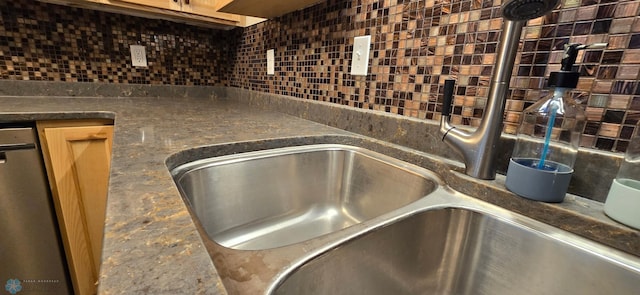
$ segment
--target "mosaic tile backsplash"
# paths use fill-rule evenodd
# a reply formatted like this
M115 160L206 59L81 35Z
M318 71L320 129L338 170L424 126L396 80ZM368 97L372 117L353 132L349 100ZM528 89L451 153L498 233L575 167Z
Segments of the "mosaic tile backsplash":
M482 115L501 31L500 0L438 0L416 1L394 0L333 0L244 29L219 31L160 21L78 9L29 1L0 1L0 77L4 79L180 85L224 85L308 99L325 101L438 121L442 98L442 81L450 76L457 80L452 121L458 124L477 126ZM551 71L559 71L563 44L609 42L608 48L582 52L578 57L577 68L582 76L574 96L585 104L588 120L582 141L584 147L623 152L640 117L640 0L624 1L598 0L563 0L560 8L545 16L528 22L524 30L511 82L505 117L505 132L514 133L523 110L545 94L545 79ZM353 48L353 36L372 35L369 76L350 76L350 61ZM131 43L147 46L148 68L131 68L128 47ZM276 49L276 75L266 76L266 49Z
M477 126L482 116L501 32L500 1L437 0L417 1L389 0L374 1L358 0L348 1L330 0L325 3L253 27L242 32L237 56L229 83L234 86L316 100L324 100L356 107L384 111L414 117L440 120L443 80L453 76L457 81L452 119L453 123ZM566 0L561 3L561 8L544 17L529 21L524 30L511 82L511 90L506 107L505 132L515 133L523 110L547 93L545 79L551 71L559 70L564 44L606 42L610 44L605 50L589 50L578 55L578 69L582 76L575 97L583 101L588 115L588 122L581 142L582 146L612 151L624 151L640 116L640 16L640 1ZM370 73L367 77L349 75L354 36L372 35L372 44ZM265 76L263 52L270 48L276 48L276 76Z
M222 83L223 73L228 71L226 64L211 61L229 59L233 50L224 42L218 42L226 37L226 32L196 27L165 21L140 18L42 3L34 0L9 1L0 0L0 79L29 80L147 84L209 85ZM132 67L129 45L139 45L146 46L148 68Z

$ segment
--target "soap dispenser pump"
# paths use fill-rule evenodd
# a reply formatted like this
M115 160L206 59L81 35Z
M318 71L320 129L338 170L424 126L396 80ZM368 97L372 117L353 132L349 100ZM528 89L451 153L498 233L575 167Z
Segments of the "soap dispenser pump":
M586 120L584 109L571 95L571 90L575 89L578 83L579 73L573 70L573 66L576 60L579 50L590 48L605 48L607 43L598 43L593 45L571 44L565 45L561 68L560 72L552 72L549 77L548 84L550 88L550 94L524 110L521 124L518 129L516 142L512 156L510 160L505 184L508 189L518 195L533 200L548 202L562 202L567 191L573 171L573 166L577 156L581 136Z

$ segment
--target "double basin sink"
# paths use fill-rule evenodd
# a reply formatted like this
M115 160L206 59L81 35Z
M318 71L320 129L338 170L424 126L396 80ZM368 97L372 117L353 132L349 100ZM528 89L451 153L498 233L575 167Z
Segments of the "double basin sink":
M197 160L172 168L172 175L204 239L239 255L258 251L264 256L271 251L304 248L299 256L277 271L264 285L264 294L637 294L640 290L640 258L627 254L465 195L452 190L432 171L363 148L347 145L322 144L271 149Z

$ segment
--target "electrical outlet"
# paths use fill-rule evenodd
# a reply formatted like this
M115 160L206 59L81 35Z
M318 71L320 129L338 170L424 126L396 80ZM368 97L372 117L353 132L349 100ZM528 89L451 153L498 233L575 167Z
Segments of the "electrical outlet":
M368 66L370 47L371 39L371 35L365 36L354 37L354 43L352 56L351 69L351 75L361 75L366 76L368 71Z
M274 49L270 49L268 50L267 51L267 75L274 75L275 71L275 51Z
M140 45L130 45L132 64L135 67L147 67L147 61L145 47Z

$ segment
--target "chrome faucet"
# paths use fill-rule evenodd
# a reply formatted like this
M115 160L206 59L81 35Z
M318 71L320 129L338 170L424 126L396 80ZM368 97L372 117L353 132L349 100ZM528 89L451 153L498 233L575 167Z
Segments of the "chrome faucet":
M445 83L445 98L440 125L440 131L443 135L443 141L462 155L466 166L465 173L473 177L481 179L495 179L496 171L496 161L497 145L501 137L505 103L522 29L528 20L542 16L553 10L558 4L560 0L506 0L502 6L502 15L504 19L501 38L497 53L497 58L490 86L486 105L480 125L473 133L456 128L449 123L451 101L453 94L453 82Z

